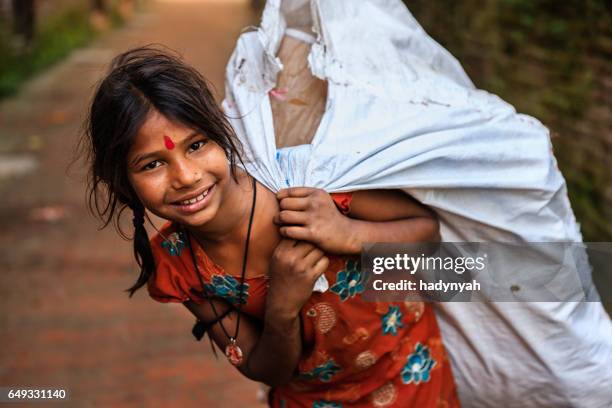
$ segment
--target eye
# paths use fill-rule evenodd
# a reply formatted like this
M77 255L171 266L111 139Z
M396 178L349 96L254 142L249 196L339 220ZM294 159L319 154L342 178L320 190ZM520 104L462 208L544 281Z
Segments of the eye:
M195 151L200 149L205 145L207 141L205 140L202 140L195 142L190 145L189 148L190 151Z
M159 160L155 160L143 166L142 170L151 170L160 166L161 166L161 162Z

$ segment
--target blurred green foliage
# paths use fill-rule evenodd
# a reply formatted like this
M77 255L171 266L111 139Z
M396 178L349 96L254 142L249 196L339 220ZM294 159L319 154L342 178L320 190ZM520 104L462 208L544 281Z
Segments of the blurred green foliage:
M90 22L90 10L86 2L83 6L66 10L37 25L34 41L29 47L22 49L13 45L9 27L0 27L0 86L0 98L15 94L20 88L23 82L38 72L46 68L65 57L73 50L84 45L97 34ZM118 25L122 24L122 17L111 7L108 17L111 25Z

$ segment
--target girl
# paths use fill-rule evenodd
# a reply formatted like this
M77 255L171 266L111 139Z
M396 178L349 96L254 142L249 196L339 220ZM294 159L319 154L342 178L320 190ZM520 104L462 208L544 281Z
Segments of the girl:
M458 406L449 365L431 307L419 302L369 303L360 298L365 286L357 256L363 242L419 242L439 239L437 221L429 211L400 193L389 191L367 191L330 195L320 190L308 188L283 189L276 196L245 171L238 141L200 74L172 55L147 47L119 54L96 91L87 125L87 141L90 147L90 203L107 224L127 206L133 211L135 257L142 270L136 283L129 289L130 295L147 283L150 296L161 302L181 302L199 319L197 338L204 330L246 377L272 385L270 405L276 407ZM169 221L149 242L145 228L146 210ZM312 293L315 280L323 273L331 286L325 293Z

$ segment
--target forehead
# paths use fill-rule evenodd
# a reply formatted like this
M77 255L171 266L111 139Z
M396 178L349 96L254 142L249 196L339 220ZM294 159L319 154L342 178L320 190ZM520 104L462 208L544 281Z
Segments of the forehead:
M144 150L157 149L164 146L164 136L168 136L175 142L179 141L189 136L192 132L192 130L179 123L170 120L163 115L156 111L151 111L147 118L139 130L136 136L133 144L131 150L133 152Z

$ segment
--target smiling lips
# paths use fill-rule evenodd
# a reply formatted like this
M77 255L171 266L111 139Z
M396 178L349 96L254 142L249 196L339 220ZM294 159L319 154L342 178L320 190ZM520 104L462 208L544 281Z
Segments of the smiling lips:
M214 189L215 185L214 184L202 193L192 198L179 201L172 204L176 206L183 212L190 213L197 212L206 206Z

